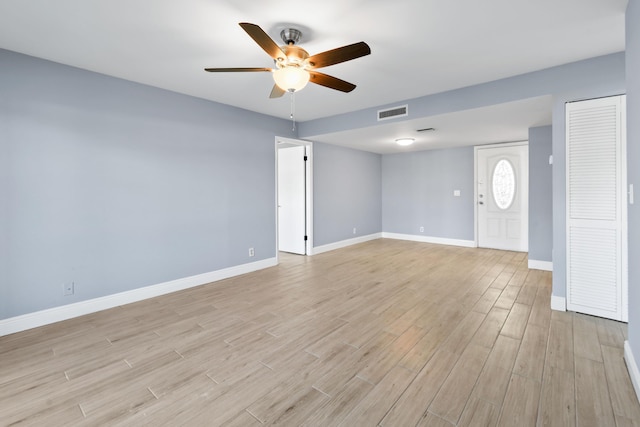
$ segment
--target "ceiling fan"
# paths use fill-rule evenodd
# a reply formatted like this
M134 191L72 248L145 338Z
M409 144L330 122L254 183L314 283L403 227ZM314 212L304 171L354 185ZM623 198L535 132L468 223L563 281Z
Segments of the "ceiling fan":
M249 23L238 23L258 45L270 56L274 59L275 68L252 67L248 68L204 68L209 72L272 72L275 83L269 98L277 98L283 96L287 92L293 92L301 90L309 82L344 92L350 92L355 89L356 85L326 74L316 71L316 69L344 62L370 54L371 50L365 42L360 42L327 51L311 56L302 48L296 45L302 35L300 31L294 28L283 29L280 34L285 46L279 46L257 25Z

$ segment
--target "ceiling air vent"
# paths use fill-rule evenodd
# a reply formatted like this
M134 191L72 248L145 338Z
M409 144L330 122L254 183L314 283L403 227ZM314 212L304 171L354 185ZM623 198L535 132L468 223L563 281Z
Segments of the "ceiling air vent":
M377 119L378 121L391 119L397 117L408 116L408 105L402 105L404 106L391 107L393 108L382 110L378 110L378 114Z

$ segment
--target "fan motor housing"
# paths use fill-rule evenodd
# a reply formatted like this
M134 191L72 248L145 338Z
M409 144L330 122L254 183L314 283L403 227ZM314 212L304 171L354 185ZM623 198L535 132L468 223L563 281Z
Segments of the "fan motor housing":
M290 64L302 64L309 56L308 52L302 48L294 45L289 45L285 46L280 47L284 52L287 58L287 62Z
M297 44L300 40L302 36L302 32L294 28L287 28L280 31L280 36L283 41L286 45L290 45Z

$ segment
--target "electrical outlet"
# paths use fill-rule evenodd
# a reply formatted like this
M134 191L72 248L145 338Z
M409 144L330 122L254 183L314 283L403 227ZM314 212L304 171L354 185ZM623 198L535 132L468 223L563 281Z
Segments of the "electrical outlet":
M63 295L65 296L69 296L74 294L74 290L75 286L74 287L74 282L70 282L63 285Z
M353 230L353 234L356 234L356 229L354 226Z
M454 197L460 197L461 193L461 191L459 190L454 190Z
M249 248L249 256L251 257L255 256L255 253L254 248Z
M424 228L422 225L419 229L420 232L424 232Z

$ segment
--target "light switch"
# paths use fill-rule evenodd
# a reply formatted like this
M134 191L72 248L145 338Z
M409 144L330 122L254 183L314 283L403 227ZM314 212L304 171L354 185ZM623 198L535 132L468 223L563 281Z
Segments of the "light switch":
M460 190L454 190L454 197L460 197L461 193Z

